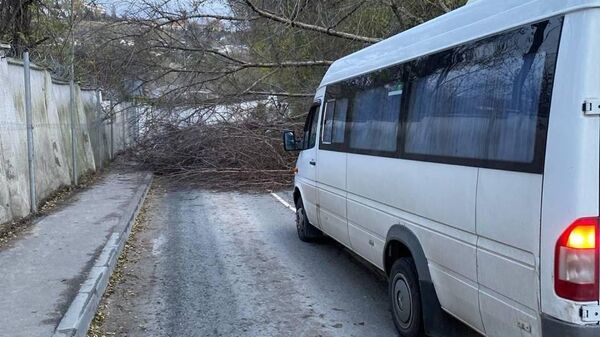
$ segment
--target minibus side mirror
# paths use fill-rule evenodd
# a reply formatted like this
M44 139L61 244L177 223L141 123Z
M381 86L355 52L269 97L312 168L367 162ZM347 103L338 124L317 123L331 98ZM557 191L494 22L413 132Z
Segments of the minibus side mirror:
M284 150L289 152L294 151L298 151L302 150L301 142L297 140L294 132L292 131L284 131L283 135L284 149Z

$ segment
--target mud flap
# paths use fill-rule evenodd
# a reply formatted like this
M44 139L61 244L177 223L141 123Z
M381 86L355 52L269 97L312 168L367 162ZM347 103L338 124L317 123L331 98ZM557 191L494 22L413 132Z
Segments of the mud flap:
M420 285L423 315L423 322L426 336L433 337L455 337L482 336L447 313L442 309L432 282L421 280Z

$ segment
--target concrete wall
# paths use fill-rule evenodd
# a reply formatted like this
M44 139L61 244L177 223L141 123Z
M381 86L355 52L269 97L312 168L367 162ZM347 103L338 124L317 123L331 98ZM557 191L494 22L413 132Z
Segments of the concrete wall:
M70 85L54 81L49 72L33 67L31 73L35 178L38 204L58 189L71 183L73 162L71 140ZM30 209L26 118L25 109L24 68L19 62L5 58L0 58L0 224L28 216ZM123 105L117 106L118 113L112 118L115 124L111 125L111 118L105 118L107 112L106 104L98 104L96 90L83 90L77 85L75 95L76 109L75 120L77 176L98 170L112 157L111 150L116 153L125 149L127 144L131 144L130 126L125 123L127 107ZM111 130L115 131L111 138Z

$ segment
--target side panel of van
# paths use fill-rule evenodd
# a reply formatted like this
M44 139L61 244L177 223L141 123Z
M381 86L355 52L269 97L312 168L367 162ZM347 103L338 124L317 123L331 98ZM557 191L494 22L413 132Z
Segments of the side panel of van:
M526 331L532 336L540 336L539 305L539 254L542 183L542 175L525 173L480 169L478 182L477 203L477 232L479 236L477 248L478 274L482 317L488 336L517 336Z
M346 246L350 247L350 242L348 232L347 218L346 209L347 209L346 200L347 195L346 188L346 153L324 150L321 145L319 147L317 165L318 212L322 230ZM319 144L322 144L325 137L328 144L333 141L334 126L333 118L336 106L334 101L330 101L325 100L321 115L320 134ZM324 132L327 127L330 132ZM344 139L339 134L339 138ZM324 93L326 89L322 89Z
M318 212L322 230L346 246L350 247L350 242L348 234L348 227L346 217L346 153L319 150L317 165L317 176L318 198L319 202L318 207Z
M479 310L476 257L475 212L477 168L455 166L361 155L348 154L348 221L353 248L361 255L381 268L385 238L391 226L401 224L406 226L417 235L427 257L432 278L442 307L452 314L479 330L484 331Z
M600 99L600 66L598 48L600 44L600 9L589 9L568 14L565 18L557 69L555 90L550 118L543 192L540 275L541 283L541 311L562 321L583 324L580 313L582 304L566 300L557 296L554 287L555 248L559 237L575 219L599 215L599 182L600 121L598 116L586 116L582 110L582 105L585 100L592 98Z

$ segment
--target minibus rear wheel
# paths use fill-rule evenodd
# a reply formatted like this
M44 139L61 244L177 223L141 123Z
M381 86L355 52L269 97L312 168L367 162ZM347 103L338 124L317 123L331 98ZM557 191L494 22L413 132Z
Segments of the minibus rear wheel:
M302 200L298 199L296 206L296 222L297 232L300 240L304 242L311 242L321 237L322 233L319 229L313 226L309 221L306 215Z
M396 327L402 337L417 337L422 336L423 329L420 291L418 283L418 278L414 261L408 257L402 257L395 261L391 269L389 281L389 292L391 299L393 320Z

